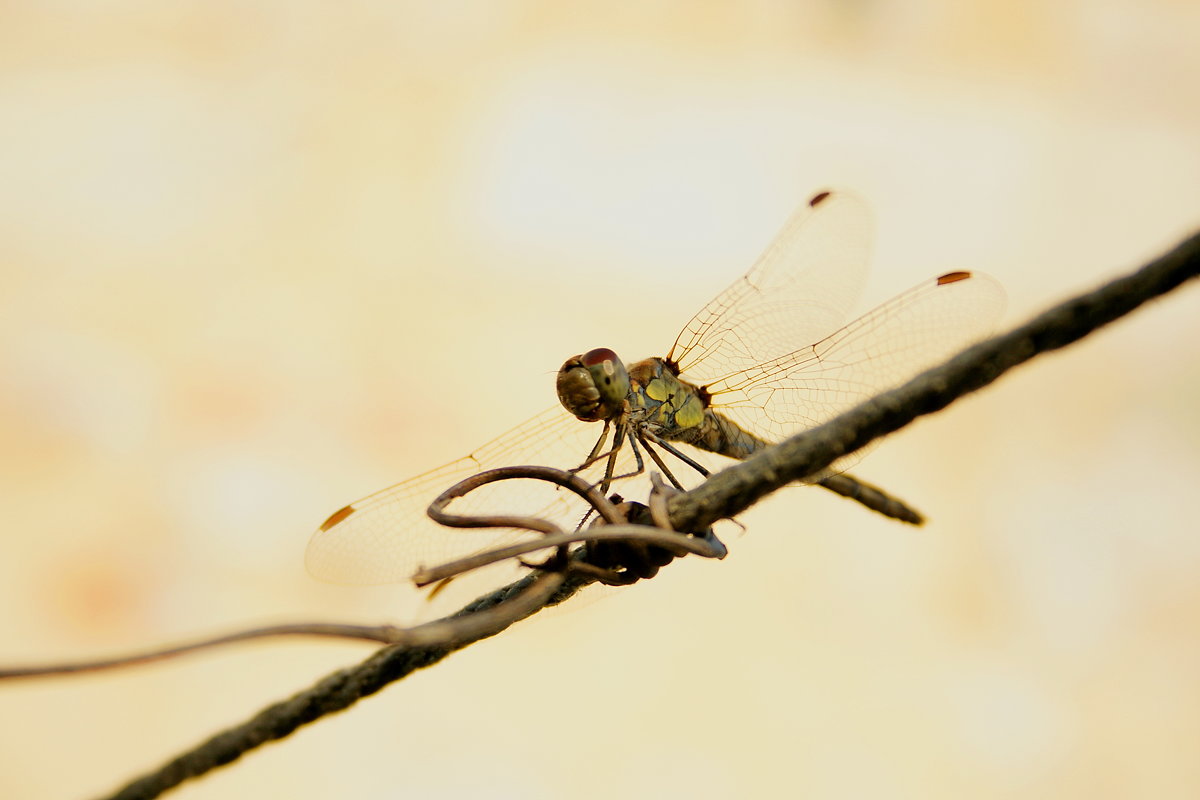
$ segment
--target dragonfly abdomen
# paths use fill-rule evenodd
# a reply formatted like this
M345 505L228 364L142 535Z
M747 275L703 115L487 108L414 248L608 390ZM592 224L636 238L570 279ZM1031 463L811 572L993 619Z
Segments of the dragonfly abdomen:
M757 451L772 444L745 430L734 421L711 409L706 409L703 420L694 430L694 437L687 440L693 446L738 460L744 460Z
M732 420L711 409L706 409L702 423L689 431L689 435L694 438L679 439L699 448L742 461L759 450L773 444L747 431ZM897 498L874 486L845 473L837 474L818 474L815 483L827 489L857 502L879 513L911 524L920 525L924 520L922 515Z

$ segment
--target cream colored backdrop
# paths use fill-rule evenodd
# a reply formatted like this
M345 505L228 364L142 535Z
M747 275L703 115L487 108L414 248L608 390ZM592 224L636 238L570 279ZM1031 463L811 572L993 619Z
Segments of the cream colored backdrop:
M301 558L310 529L343 503L463 453L553 401L552 374L565 356L599 345L636 357L661 353L695 308L747 267L794 205L821 186L848 187L870 200L879 224L869 303L940 272L968 267L994 273L1010 291L1006 325L1156 255L1200 223L1200 5L1186 0L650 3L534 2L54 2L0 7L0 662L101 655L262 622L315 618L387 622L392 590L331 588L308 579ZM1200 477L1200 292L1192 286L1058 356L1043 359L881 447L858 471L927 511L926 529L903 528L820 491L788 490L748 515L725 564L682 564L647 586L567 616L522 626L177 792L176 797L779 797L854 798L1195 797L1200 791L1200 543L1194 502ZM0 685L0 797L92 797L368 652L355 644L279 641L101 676Z

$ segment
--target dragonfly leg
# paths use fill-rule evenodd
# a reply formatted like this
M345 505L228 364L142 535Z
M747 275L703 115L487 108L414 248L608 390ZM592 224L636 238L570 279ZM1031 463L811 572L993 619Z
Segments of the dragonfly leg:
M711 474L709 470L668 442L649 431L647 430L641 432L643 444L647 444L647 451L651 450L646 442L652 442L660 446L665 450L695 470L703 477L707 477ZM676 483L677 488L681 488L678 483ZM662 468L667 471L665 467Z
M818 482L822 487L860 503L870 509L889 517L920 526L924 521L924 517L902 501L890 495L878 487L860 480L848 474L843 473L827 477Z
M638 436L647 452L658 467L662 470L666 477L675 488L681 491L686 489L673 474L662 458L651 445L651 435L645 432ZM652 440L659 444L663 443L658 440Z
M609 421L605 420L605 429L588 458L582 464L570 471L577 473L603 459L607 459L604 477L593 486L605 493L611 488L611 484L615 481L641 474L644 466L640 453L634 445L633 450L638 467L632 472L619 475L614 475L617 457L625 443L628 433L628 425L624 420L618 421L614 428L613 443L611 448L601 453L596 452L601 449L607 435ZM631 444L633 439L629 437Z
M619 453L624 444L627 433L627 428L623 420L617 423L614 430L612 448L607 454L604 477L599 487L601 493L606 494L611 487L617 459Z
M619 421L615 427L613 439L613 448L601 455L592 455L584 464L572 471L577 472L596 462L600 458L606 458L605 473L601 480L592 484L592 488L598 489L602 494L607 494L614 481L640 474L643 470L643 460L635 445L633 449L638 468L633 472L623 475L614 475L617 458L626 438L627 426L623 421ZM595 512L594 508L588 510L574 530L578 530L583 527ZM604 440L605 433L593 449L593 454L600 448ZM605 421L606 430L609 423ZM629 442L633 444L632 437Z
M610 459L608 470L606 474L606 485L604 490L607 491L608 485L617 480L621 480L641 474L644 470L644 461L637 445L638 437L632 435L628 437L631 448L635 458L636 467L634 471L618 475L611 475L615 470L617 452L615 449ZM622 429L622 440L627 430L628 429Z
M597 441L582 464L570 470L573 473L577 473L585 469L603 458L607 457L613 452L619 448L619 444L614 444L614 447L607 451L601 452L602 449L607 439L610 428L610 420L604 420L602 431Z

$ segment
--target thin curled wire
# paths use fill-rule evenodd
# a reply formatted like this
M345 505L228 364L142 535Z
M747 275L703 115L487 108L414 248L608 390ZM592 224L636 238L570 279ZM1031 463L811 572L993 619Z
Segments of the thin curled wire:
M634 581L622 570L588 563L585 551L571 559L568 546L583 542L615 542L661 548L677 557L689 554L719 558L724 556L724 548L718 540L684 535L671 529L665 513L668 487L655 475L655 489L649 498L658 526L630 522L634 504L615 504L586 481L575 474L548 467L515 466L481 472L453 485L436 498L428 511L435 520L448 527L471 528L505 527L541 534L517 544L494 548L462 559L421 570L412 577L417 586L437 585L434 590L464 573L504 560L554 548L556 555L539 564L527 564L539 574L528 585L488 607L406 628L389 625L368 626L336 623L308 622L259 627L123 656L78 662L37 665L0 669L0 679L77 674L153 662L213 647L256 639L286 636L309 636L356 639L406 647L445 645L497 632L541 609L571 576L579 583L597 581L620 586ZM452 502L485 485L501 481L520 479L549 481L581 496L592 508L601 523L569 533L548 520L533 517L497 515L456 515L445 510Z

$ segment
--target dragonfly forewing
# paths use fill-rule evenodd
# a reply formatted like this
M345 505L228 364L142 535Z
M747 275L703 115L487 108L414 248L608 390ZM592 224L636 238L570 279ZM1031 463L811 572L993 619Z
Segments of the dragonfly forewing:
M706 385L713 396L713 407L756 436L774 442L829 420L861 402L912 377L990 333L1005 306L1005 292L995 280L984 274L961 272L925 281L810 345L749 369L716 378ZM836 464L832 471L844 470L861 458L861 454L852 454Z
M858 300L866 283L872 239L872 218L864 203L852 194L823 192L795 211L752 268L699 311L682 330L667 357L688 375L718 376L739 372L786 355L821 339L844 324L851 308Z

